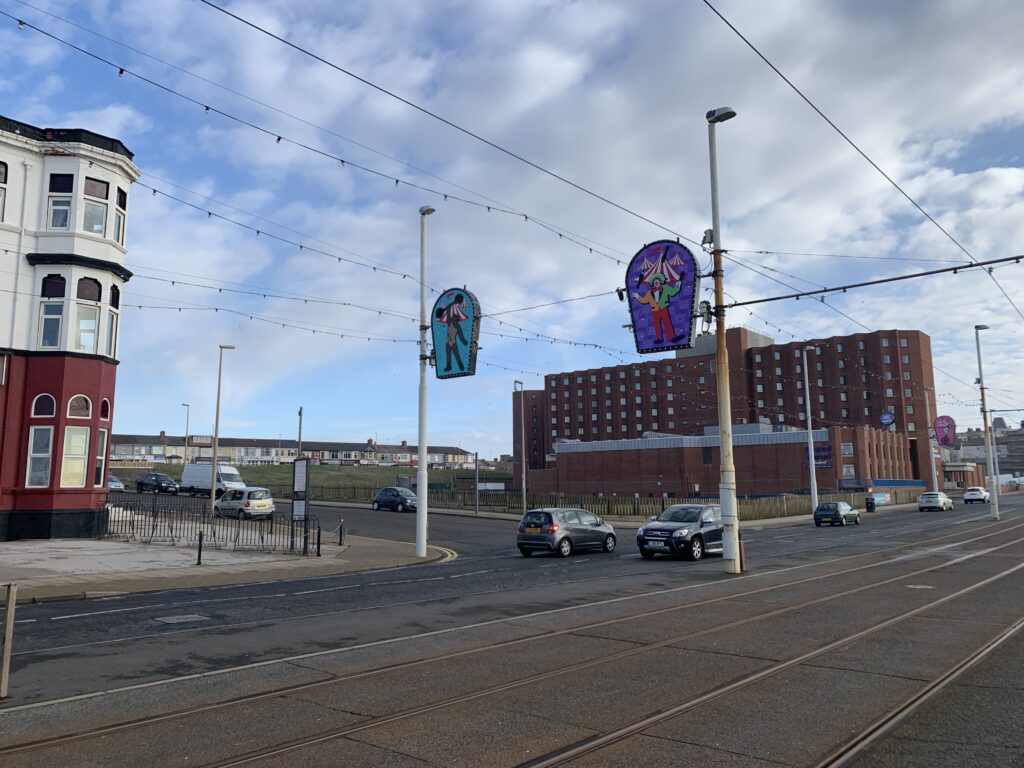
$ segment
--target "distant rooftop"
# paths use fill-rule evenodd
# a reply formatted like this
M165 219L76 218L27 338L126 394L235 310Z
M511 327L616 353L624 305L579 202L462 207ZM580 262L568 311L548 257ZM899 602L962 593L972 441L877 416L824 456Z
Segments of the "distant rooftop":
M135 155L119 140L104 136L84 129L74 128L41 128L0 115L0 131L23 136L37 141L59 143L80 143L122 155L131 161Z

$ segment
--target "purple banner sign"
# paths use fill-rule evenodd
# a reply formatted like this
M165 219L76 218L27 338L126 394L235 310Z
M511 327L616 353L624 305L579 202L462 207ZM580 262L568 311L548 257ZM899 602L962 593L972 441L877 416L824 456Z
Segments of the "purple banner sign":
M688 249L677 242L664 240L648 244L634 256L627 267L626 282L631 319L638 353L647 353L692 347L695 324L694 316L699 288L699 279L696 259Z
M953 418L946 416L938 416L934 423L934 428L937 444L944 446L951 446L955 444L956 434L956 426Z

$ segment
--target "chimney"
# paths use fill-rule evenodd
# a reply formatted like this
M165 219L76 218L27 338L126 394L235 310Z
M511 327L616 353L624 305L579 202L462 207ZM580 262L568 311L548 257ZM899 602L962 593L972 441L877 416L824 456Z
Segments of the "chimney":
M371 438L367 439L367 447L371 448L375 446L374 439Z
M403 449L407 449L408 447L408 445L407 440L402 440L401 445L401 446Z
M166 442L166 432L162 429L159 434L159 437L162 442Z

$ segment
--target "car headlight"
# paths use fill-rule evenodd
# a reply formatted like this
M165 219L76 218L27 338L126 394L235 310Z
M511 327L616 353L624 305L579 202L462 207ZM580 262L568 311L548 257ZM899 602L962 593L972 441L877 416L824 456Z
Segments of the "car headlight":
M639 537L643 536L645 531L645 527L641 527L637 529L636 535Z
M673 532L672 537L685 537L690 531L686 528L682 528L684 529L679 529Z

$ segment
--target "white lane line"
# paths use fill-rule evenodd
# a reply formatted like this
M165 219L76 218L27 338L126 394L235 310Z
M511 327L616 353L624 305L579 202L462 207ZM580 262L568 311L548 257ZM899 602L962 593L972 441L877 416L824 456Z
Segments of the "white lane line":
M353 585L347 585L343 586L319 589L295 592L289 594L294 596L328 592L346 590L356 588L363 586L362 584L355 584Z
M449 576L446 578L450 579L454 579L483 574L487 573L496 572L496 569L489 569L487 570L483 570ZM503 570L508 570L506 569L500 569Z
M117 613L139 611L154 608L160 608L170 606L205 604L219 602L229 602L255 599L249 595L244 597L217 598L152 604L122 608L50 617L51 621L62 620ZM267 595L260 597L285 597L287 593Z
M37 621L36 619L24 619L22 620L15 620L14 624L29 623L33 623Z

